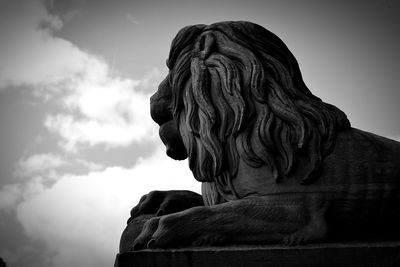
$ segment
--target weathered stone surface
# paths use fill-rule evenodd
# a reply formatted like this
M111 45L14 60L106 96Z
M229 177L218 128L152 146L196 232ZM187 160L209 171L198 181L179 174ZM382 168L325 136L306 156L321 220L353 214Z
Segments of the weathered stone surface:
M283 243L288 245L339 241L400 240L400 143L377 135L352 128L345 113L335 106L324 102L312 93L303 81L299 66L295 58L281 39L259 25L242 21L230 21L206 25L194 25L183 28L173 40L167 63L169 73L151 99L151 114L154 121L160 125L160 136L170 157L180 160L187 157L194 178L203 183L202 196L186 191L151 192L143 197L131 214L131 220L151 212L156 215L144 222L129 225L130 239L123 235L123 244L132 244L132 249L162 248L219 245Z
M144 223L155 216L154 214L144 214L146 215L141 215L133 219L128 223L121 236L119 250L120 253L128 252L132 250L133 242L135 240L142 230Z
M179 249L157 250L145 250L119 254L116 259L115 267L161 266L198 267L210 266L227 267L276 267L317 266L363 267L367 266L371 267L400 266L400 242L386 242L384 243L349 243L343 244L331 243L310 245L293 247L281 246L250 246L216 247L193 248Z

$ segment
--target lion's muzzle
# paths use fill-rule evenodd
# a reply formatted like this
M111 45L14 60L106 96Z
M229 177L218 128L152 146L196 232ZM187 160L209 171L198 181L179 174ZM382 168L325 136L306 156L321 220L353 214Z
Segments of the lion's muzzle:
M187 158L187 153L177 126L172 114L171 107L171 89L168 84L168 78L165 78L160 84L157 91L150 99L151 117L156 123L160 125L159 134L162 141L166 147L166 152L168 156L176 160L182 160Z
M160 126L159 133L161 139L165 145L166 147L166 152L168 156L176 160L182 160L187 158L187 153L181 137L174 120L170 120L170 121L165 123Z
M164 79L160 84L156 93L153 94L150 99L150 110L151 116L154 121L161 126L163 124L173 119L171 109L171 105L172 99L170 86L169 88L168 84L167 79Z

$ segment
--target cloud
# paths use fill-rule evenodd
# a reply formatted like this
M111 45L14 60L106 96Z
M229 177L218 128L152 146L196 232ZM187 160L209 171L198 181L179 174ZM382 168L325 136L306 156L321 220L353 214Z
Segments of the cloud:
M7 185L3 186L0 190L0 210L10 211L14 209L20 199L21 194L21 189L19 185L15 184L10 184L12 185Z
M75 75L83 71L85 67L92 59L85 53L68 41L53 36L54 32L62 28L63 23L59 18L48 13L44 8L40 1L20 1L2 1L0 5L1 15L0 31L2 35L1 41L0 60L0 88L4 89L10 86L18 86L25 85L34 86L38 89L42 86L56 84L71 75Z
M105 169L105 167L104 165L93 162L77 158L79 159L75 159L76 162L82 166L84 166L87 170L92 171L100 171L104 169Z
M58 155L49 153L45 154L36 154L22 158L16 164L14 172L14 177L18 179L15 183L7 184L0 188L0 211L5 211L9 212L14 210L17 205L26 199L28 199L42 192L50 183L48 182L54 183L54 181L59 175L56 171L57 168L69 164Z
M147 158L140 158L132 168L124 168L119 166L109 167L102 166L103 170L95 170L101 166L93 165L94 170L82 175L51 173L46 171L47 167L60 165L59 160L49 163L49 154L37 154L20 161L26 163L20 166L32 166L32 169L26 168L28 175L33 169L36 176L24 177L24 183L3 186L0 191L0 211L16 212L17 220L22 226L26 235L32 243L42 244L40 248L29 245L21 246L18 250L3 249L1 252L6 261L16 266L24 266L29 263L29 266L55 267L70 266L111 266L117 252L119 240L130 210L139 200L141 196L152 190L161 190L182 189L200 192L200 184L196 183L186 161L174 161L166 156L165 149L159 147L155 154ZM46 183L50 178L45 175L51 175L53 181L50 185ZM39 166L44 166L43 173L35 167ZM77 160L79 164L83 164L81 160Z
M82 50L72 43L55 35L63 26L62 20L46 11L41 1L2 1L0 5L0 31L2 35L0 42L0 90L12 90L20 86L31 91L44 106L47 112L43 120L44 127L59 140L60 145L67 153L41 153L23 157L16 164L15 176L20 180L0 188L0 211L14 211L28 238L34 242L44 243L44 247L21 246L16 252L8 249L4 256L7 261L32 266L111 266L118 250L118 242L130 210L138 201L141 196L152 190L184 189L198 191L200 186L195 183L186 161L178 162L168 159L163 148L159 148L155 154L137 161L135 166L128 168L117 166L103 166L80 157L80 149L101 145L107 148L127 147L133 143L154 143L157 138L157 125L151 121L149 109L149 98L161 76L161 72L154 68L145 76L136 80L121 76L100 57ZM64 168L75 165L85 166L88 170L82 176ZM73 160L68 152L76 152Z
M15 176L20 178L23 177L31 177L40 173L46 173L47 171L51 171L61 166L68 164L67 162L58 155L50 153L43 154L35 154L28 157L20 159L17 164L16 169L14 173Z
M56 36L55 33L62 28L63 22L59 17L49 14L40 1L33 1L23 2L15 1L1 4L4 11L14 7L15 14L10 15L4 14L4 23L0 23L0 30L2 37L0 43L0 89L25 86L31 89L33 94L46 102L50 102L60 109L56 112L49 113L46 117L44 123L48 130L62 138L59 145L68 151L76 151L83 146L104 145L109 148L128 146L135 142L154 141L157 137L157 130L149 115L149 101L150 95L148 88L161 80L161 72L154 68L142 79L135 80L119 76L115 70L111 70L105 60L100 57L81 50L71 42Z
M55 115L49 114L45 121L45 125L49 130L58 134L62 137L63 141L62 145L66 150L71 151L77 149L81 145L87 145L92 146L102 144L111 147L125 146L129 145L133 142L154 141L157 137L157 133L156 124L151 120L149 102L150 94L142 91L137 88L144 87L149 83L147 76L142 80L135 81L128 79L124 79L110 76L109 71L104 64L100 69L90 68L89 72L74 82L74 89L70 91L67 95L63 97L63 107L65 108L63 112ZM154 77L159 77L159 72L153 71Z
M0 211L13 211L17 205L24 201L33 197L43 192L47 186L49 179L54 180L54 173L50 172L48 177L39 175L27 178L24 182L4 185L0 190Z
M18 219L22 224L27 234L31 239L45 242L48 248L58 252L52 260L52 266L111 266L118 250L118 242L130 210L138 201L141 196L152 190L185 189L199 192L199 185L193 182L193 177L187 166L187 161L178 162L167 158L164 151L160 149L156 154L147 159L140 159L133 168L109 167L100 172L91 172L86 175L75 176L67 175L61 176L52 187L45 189L40 193L22 202L17 209Z

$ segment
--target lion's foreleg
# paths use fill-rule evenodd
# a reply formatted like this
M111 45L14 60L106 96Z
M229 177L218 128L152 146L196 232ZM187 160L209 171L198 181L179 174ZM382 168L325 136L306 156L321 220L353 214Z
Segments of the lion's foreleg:
M308 203L305 196L299 195L284 195L271 197L253 197L229 202L209 207L196 207L180 212L150 219L145 225L142 232L133 244L136 250L147 246L152 247L169 247L193 244L246 243L264 243L280 241L296 233L301 233L293 236L295 244L301 236L301 241L309 241L314 239L310 222L318 223L319 218L313 220L313 216L319 216ZM307 230L302 233L302 228Z

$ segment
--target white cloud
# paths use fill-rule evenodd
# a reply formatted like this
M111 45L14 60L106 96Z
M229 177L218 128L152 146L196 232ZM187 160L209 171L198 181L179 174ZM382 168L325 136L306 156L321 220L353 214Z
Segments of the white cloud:
M16 206L25 200L30 199L35 196L43 192L46 187L46 183L49 179L54 178L53 173L49 173L50 177L37 176L31 177L23 183L17 183L4 185L0 190L0 211L10 211L14 210Z
M100 171L106 168L104 165L97 163L78 158L74 160L79 164L83 166L89 171Z
M21 194L21 189L19 185L15 184L9 184L11 185L6 185L1 188L0 191L0 211L3 210L9 211L14 209L20 199L22 192Z
M14 16L7 15L6 22L0 24L0 30L2 37L0 43L0 89L16 86L26 86L33 89L32 93L42 99L55 102L62 110L58 112L48 114L45 120L45 127L62 138L61 146L69 151L75 151L81 146L92 146L100 144L111 147L127 146L134 142L152 141L157 138L156 124L152 122L149 113L149 104L150 92L146 89L161 80L161 73L156 69L151 70L148 75L138 80L120 77L114 70L112 71L103 59L80 49L72 43L54 35L55 31L61 29L63 24L60 18L49 14L40 1L33 1L21 2L17 1L14 7L18 10ZM11 2L3 5L3 10L10 9Z
M48 107L48 112L44 120L45 127L61 139L60 144L68 151L77 151L83 146L103 145L107 147L127 146L134 142L156 141L157 137L157 125L150 119L149 105L150 87L155 87L157 82L161 80L161 73L156 69L151 70L148 75L138 80L121 77L109 68L106 62L99 57L83 51L67 40L58 37L53 34L62 27L62 21L57 17L50 15L43 6L41 1L8 1L0 3L0 32L2 36L0 43L0 90L21 86L31 89L34 95L45 100L43 104L57 104L58 110ZM3 186L0 190L0 210L16 210L18 220L30 239L43 242L47 245L48 251L33 251L28 248L23 252L12 251L8 253L11 262L23 262L17 258L26 255L42 255L46 263L51 254L51 267L70 266L112 266L118 247L118 242L130 210L138 201L142 195L152 190L185 189L199 191L199 187L188 168L186 161L176 162L166 157L164 149L160 148L158 152L149 158L138 160L133 168L107 167L87 161L76 159L72 160L65 155L62 157L51 153L34 155L21 159L17 164L15 175L22 178L19 183ZM73 163L83 165L89 168L89 173L85 175L61 174L59 169ZM10 6L14 6L12 12L6 13Z
M41 174L46 173L55 169L61 166L68 164L67 162L58 155L50 153L46 153L44 154L35 154L28 157L20 159L16 167L14 174L15 176L20 178L23 177L31 177L40 173Z
M0 31L2 35L0 43L1 48L0 53L0 88L6 88L7 86L32 85L38 87L56 83L63 79L68 78L64 76L82 72L85 66L91 59L88 55L80 50L71 43L62 39L53 37L52 33L62 27L62 22L58 17L50 15L44 8L41 1L1 1L2 19L0 25Z
M46 189L21 203L17 208L18 218L30 238L46 242L47 246L58 252L53 261L53 266L111 266L118 250L118 242L130 210L138 201L141 196L155 189L163 190L174 189L186 189L199 192L199 184L195 182L193 177L187 166L187 161L180 162L169 159L161 149L149 159L140 159L136 166L130 169L119 167L110 167L100 172L92 172L87 175L76 176L66 175L58 179L56 183L50 188Z
M63 146L68 150L74 150L80 145L92 145L103 144L110 147L122 146L126 146L134 142L141 142L145 140L156 140L157 136L156 124L151 120L149 102L150 94L139 91L139 88L147 83L147 77L140 81L135 81L128 79L123 79L109 76L109 73L94 68L90 68L89 76L85 76L78 81L74 82L76 86L63 100L64 112L56 115L48 115L44 123L48 129L59 134L63 139ZM154 72L156 77L159 72ZM79 115L75 115L77 110Z
M43 154L35 154L28 157L22 158L16 164L14 172L14 177L20 179L12 184L7 184L0 188L0 211L13 211L17 205L26 199L29 199L34 196L41 193L47 186L50 181L54 183L55 179L57 179L59 175L56 170L56 169L69 163L57 155L49 153Z

